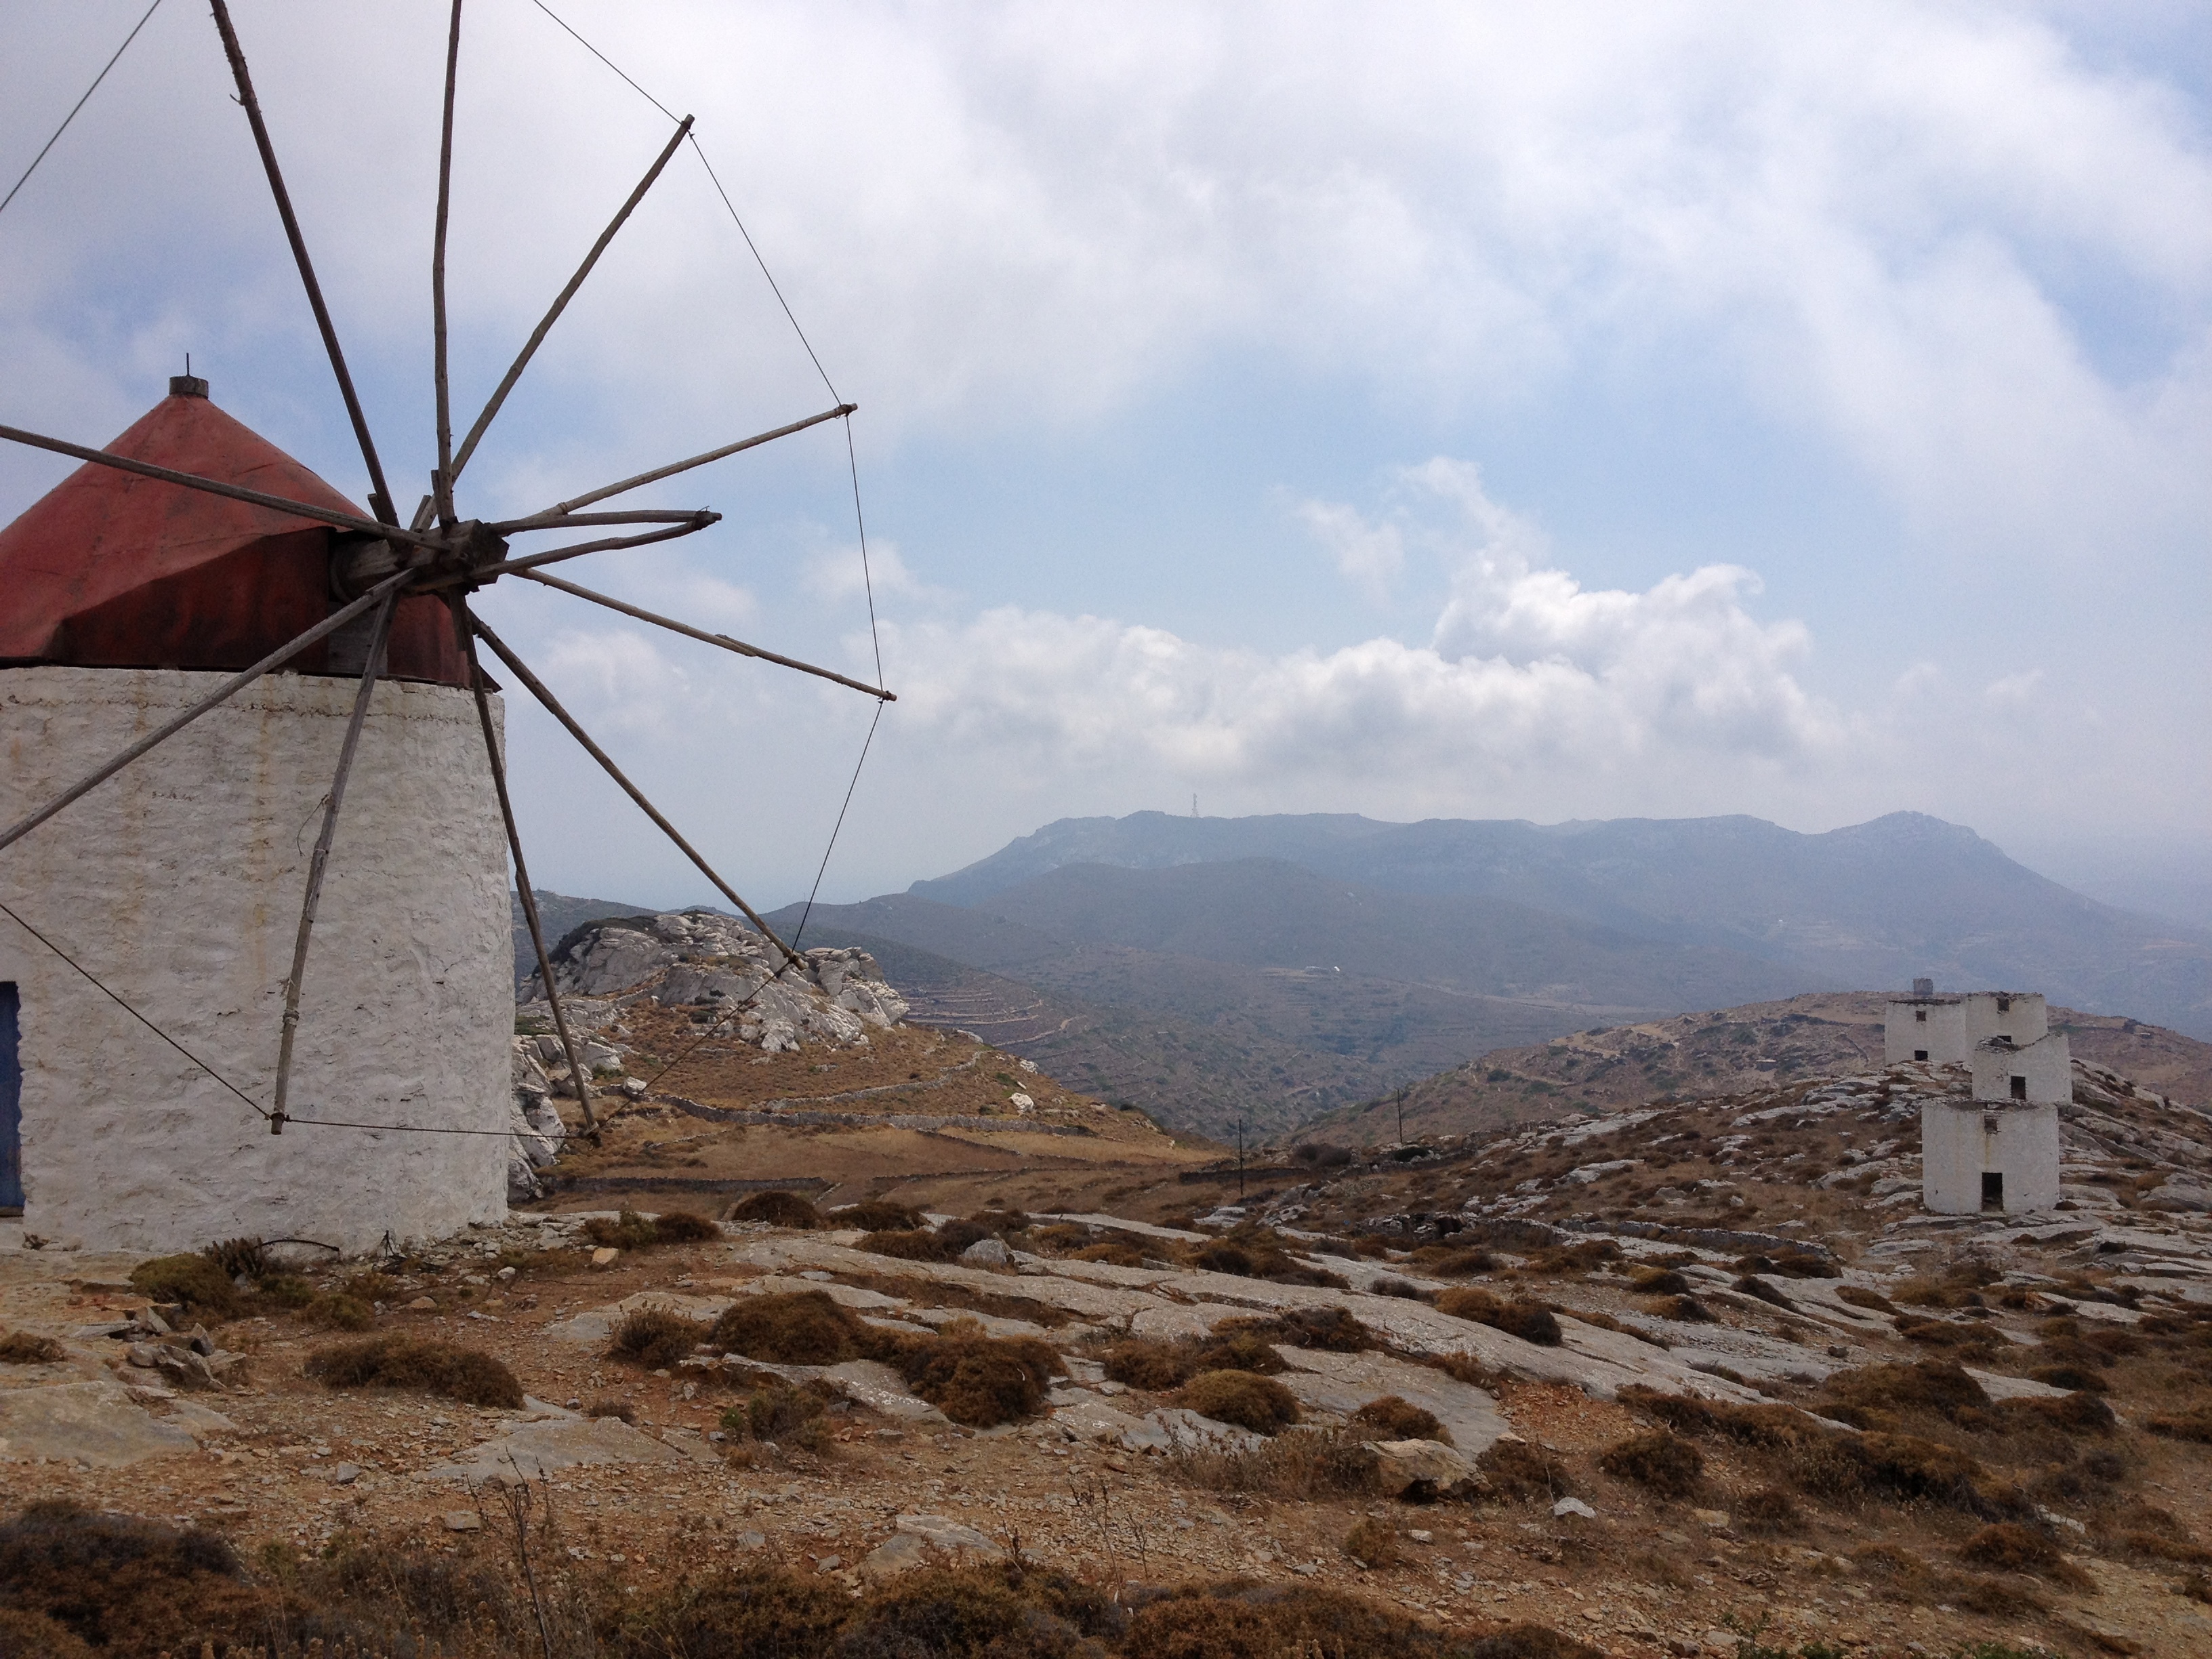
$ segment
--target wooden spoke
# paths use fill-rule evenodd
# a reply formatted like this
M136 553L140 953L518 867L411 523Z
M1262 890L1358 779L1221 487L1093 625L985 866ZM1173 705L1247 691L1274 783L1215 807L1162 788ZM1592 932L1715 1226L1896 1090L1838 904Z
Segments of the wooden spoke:
M445 88L432 271L437 469L433 482L440 523L449 529L455 521L451 484L453 451L448 368L448 337L445 268L450 201L454 110L463 0L453 0Z
M562 502L529 519L508 521L501 527L505 530L520 530L572 514L576 508L774 441L857 411L857 404L842 404L836 408L775 429L615 483Z
M397 524L386 477L289 195L225 0L211 0L214 16L295 258L351 421L372 483L371 505L380 522Z
M449 599L457 637L464 653L485 743L489 763L515 871L517 889L560 1042L568 1060L587 1131L599 1128L587 1072L570 1031L555 979L512 805L501 749L465 603L457 592Z
M593 246L533 332L489 400L452 460L443 488L448 492L472 456L481 439L539 346L614 237L653 184L692 126L694 118L686 116L650 168Z
M300 1012L301 988L326 866L361 732L382 665L382 659L399 595L396 589L386 595L378 611L352 713L346 730L333 781L326 799L322 826L313 852L290 973L286 983L279 1054L270 1122L271 1134L281 1134L286 1117L289 1079Z
M518 574L545 564L560 562L593 552L640 546L687 536L720 521L721 514L703 509L690 516L686 522L663 530L632 537L602 538L478 568L465 576L450 579L477 583L485 582L504 574Z
M686 856L795 967L805 968L805 960L779 937L763 918L725 881L586 732L537 677L480 619L471 615L471 627L532 694Z
M562 580L531 570L518 570L513 574L567 592L635 618L736 653L764 660L842 684L885 702L896 701L896 694L830 671L775 653L720 634L712 634Z
M198 702L126 749L71 787L0 834L0 849L12 844L135 761L258 679L393 594L409 577L404 571L385 580L257 663L233 677Z

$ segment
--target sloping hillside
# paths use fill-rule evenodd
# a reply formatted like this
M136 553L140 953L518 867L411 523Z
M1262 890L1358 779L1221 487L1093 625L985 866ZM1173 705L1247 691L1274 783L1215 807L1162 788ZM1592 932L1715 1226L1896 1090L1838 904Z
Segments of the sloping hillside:
M1796 977L1788 989L1895 984L1931 972L1945 984L2032 984L2073 1006L2142 1018L2212 1039L2212 939L2199 931L2110 908L2035 874L1970 830L1917 813L1900 813L1820 835L1803 835L1748 817L1535 824L1524 822L1443 820L1395 825L1341 814L1205 820L1144 812L1119 819L1061 820L951 876L912 887L915 896L1000 910L1011 892L1072 864L1158 871L1251 858L1281 860L1326 878L1419 897L1501 899L1652 941L1719 948L1783 966Z
M1823 994L1573 1034L1534 1045L1495 1050L1393 1095L1330 1113L1304 1126L1297 1139L1352 1146L1387 1144L1414 1136L1487 1133L1575 1111L1599 1116L1644 1106L1655 1099L1698 1100L1790 1084L1803 1078L1881 1067L1884 993ZM2053 1007L2052 1026L2067 1031L2075 1059L2119 1071L2138 1084L2195 1106L2212 1102L2212 1045L2147 1023Z

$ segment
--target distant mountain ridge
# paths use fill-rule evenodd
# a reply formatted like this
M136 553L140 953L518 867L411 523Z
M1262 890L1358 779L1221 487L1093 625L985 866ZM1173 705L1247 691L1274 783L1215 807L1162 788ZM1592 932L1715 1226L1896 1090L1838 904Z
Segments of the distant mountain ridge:
M1951 985L2022 984L2084 1009L2130 1014L2212 1037L2212 935L2102 905L2034 873L1968 828L1907 811L1822 834L1805 835L1746 816L1680 820L1629 819L1541 826L1524 821L1434 820L1396 825L1346 814L1212 819L1144 812L1121 818L1061 819L949 877L913 884L910 895L973 908L997 909L999 896L1074 864L1155 872L1257 858L1280 860L1316 874L1411 897L1503 900L1652 942L1717 948L1779 965L1797 977L1792 990L1901 984L1923 973Z

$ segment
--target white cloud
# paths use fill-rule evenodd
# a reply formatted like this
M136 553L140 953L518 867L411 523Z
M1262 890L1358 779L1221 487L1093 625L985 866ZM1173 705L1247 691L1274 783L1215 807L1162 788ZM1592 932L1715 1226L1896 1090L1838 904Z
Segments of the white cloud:
M1750 571L1716 565L1668 578L1645 592L1592 591L1541 562L1542 537L1533 526L1488 499L1474 466L1439 459L1400 474L1381 521L1342 505L1313 505L1304 515L1326 541L1419 546L1444 568L1451 594L1426 645L1380 637L1330 653L1264 653L1201 646L1161 629L1103 618L1000 608L965 623L887 629L885 642L906 726L962 750L1006 757L1070 777L1103 768L1275 791L1287 799L1355 787L1432 805L1480 799L1502 787L1532 787L1554 801L1579 793L1562 777L1590 780L1588 801L1680 793L1671 780L1689 762L1719 791L1735 767L1805 766L1833 757L1850 736L1845 723L1816 706L1792 676L1810 641L1800 624L1761 623L1746 606L1759 586Z
M818 546L806 554L802 565L802 585L817 599L834 605L861 599L871 592L879 599L890 597L923 598L929 592L908 571L896 541L879 538L870 541L865 566L857 544Z
M1376 603L1386 599L1404 564L1403 538L1396 526L1389 524L1370 525L1346 506L1310 500L1297 504L1297 515L1310 533L1330 552L1340 573Z

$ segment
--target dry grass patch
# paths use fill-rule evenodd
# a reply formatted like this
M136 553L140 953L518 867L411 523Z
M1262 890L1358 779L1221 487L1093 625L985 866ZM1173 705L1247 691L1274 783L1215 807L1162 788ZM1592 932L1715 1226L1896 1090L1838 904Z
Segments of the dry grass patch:
M1549 1309L1531 1301L1504 1299L1482 1288L1465 1285L1440 1291L1434 1304L1441 1313L1496 1328L1539 1346L1559 1346L1564 1340L1557 1319Z
M595 1246L635 1251L677 1243L720 1239L720 1229L709 1218L690 1212L672 1211L653 1216L623 1209L613 1221L603 1217L589 1218L581 1229Z
M1433 1413L1395 1395L1384 1396L1360 1407L1352 1415L1352 1422L1356 1429L1375 1439L1389 1441L1425 1439L1449 1445L1454 1443L1451 1437Z
M2094 1583L2088 1575L2069 1561L2048 1536L2020 1524L2008 1522L1985 1526L1960 1547L1959 1559L1984 1570L2017 1573L2038 1577L2075 1589L2094 1589Z
M2152 1434L2161 1437L2212 1445L2212 1406L2197 1405L2182 1412L2154 1414L2144 1419L2144 1427Z
M1538 1501L1548 1503L1575 1493L1577 1488L1560 1458L1550 1449L1520 1439L1501 1438L1475 1460L1480 1483L1480 1496L1493 1500L1516 1502Z
M921 1212L885 1199L873 1199L828 1212L822 1218L830 1226L876 1232L917 1230L926 1224Z
M1279 1435L1249 1450L1236 1451L1185 1443L1169 1454L1165 1462L1171 1475L1188 1485L1210 1492L1259 1495L1296 1502L1370 1496L1376 1492L1379 1461L1370 1444L1346 1430L1301 1429Z
M1036 1415L1044 1407L1052 1376L1065 1372L1060 1355L1048 1344L1036 1338L997 1339L988 1336L978 1323L965 1320L951 1322L934 1337L898 1339L883 1356L899 1370L914 1393L941 1409L952 1421L971 1427L988 1427Z
M156 1302L181 1304L189 1310L219 1320L232 1318L242 1310L242 1297L228 1276L209 1255L194 1253L154 1258L135 1266L129 1277L131 1286Z
M513 1409L523 1405L523 1390L511 1370L494 1356L437 1338L414 1337L394 1334L331 1345L308 1357L304 1374L334 1389L385 1389L437 1395L470 1404Z
M1702 1481L1705 1459L1694 1444L1663 1429L1654 1429L1623 1439L1601 1453L1597 1460L1600 1468L1613 1477L1629 1481L1664 1498L1682 1498L1694 1494Z
M1176 1403L1207 1418L1264 1435L1276 1435L1298 1420L1299 1408L1295 1396L1283 1385L1268 1377L1243 1370L1218 1370L1198 1373L1177 1392Z
M744 1357L772 1363L826 1365L873 1354L880 1345L880 1334L821 1291L741 1296L715 1320L706 1339L714 1346Z
M53 1363L65 1358L63 1344L54 1339L18 1330L0 1337L0 1364L23 1364Z
M1369 1517L1358 1522L1341 1543L1344 1554L1368 1569L1385 1569L1401 1565L1407 1559L1395 1528L1378 1519Z
M802 1194L787 1190L775 1189L750 1194L731 1207L730 1220L775 1225L799 1230L813 1230L825 1224L813 1204Z
M707 1339L712 1328L707 1322L691 1319L666 1308L650 1306L632 1310L616 1326L611 1336L608 1357L639 1364L649 1370L672 1369Z

